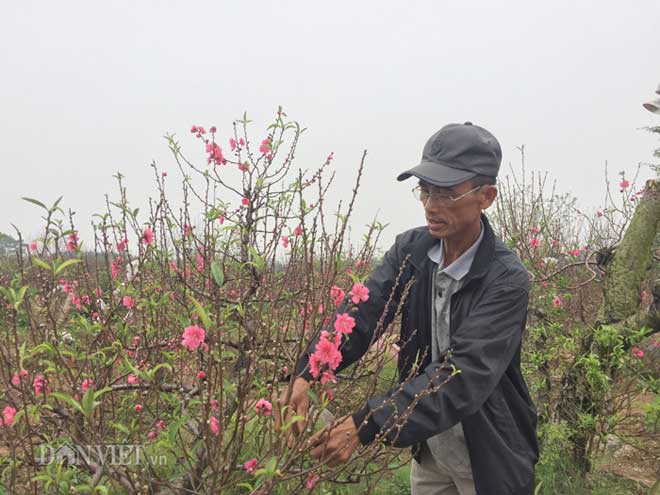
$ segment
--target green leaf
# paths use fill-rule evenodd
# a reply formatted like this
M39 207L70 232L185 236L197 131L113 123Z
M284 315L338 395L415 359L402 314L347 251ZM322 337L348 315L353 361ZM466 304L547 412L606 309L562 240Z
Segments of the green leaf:
M277 465L277 458L273 456L268 462L265 468L266 469L266 473L271 479L275 474L275 473Z
M106 393L110 391L112 391L112 387L104 387L104 388L94 392L94 399L97 399Z
M319 405L319 400L317 394L310 388L307 389L307 394L315 405Z
M76 258L72 258L67 260L66 260L58 266L56 267L54 271L54 275L56 276L65 269L69 266L76 264L81 262L82 260Z
M211 321L203 307L193 296L189 296L192 302L195 307L195 310L202 321L206 330L209 330L212 326Z
M153 380L157 372L160 368L167 368L170 372L174 370L173 369L171 365L167 363L159 363L147 372L149 379L149 380Z
M101 403L94 401L94 390L90 387L85 393L82 399L82 408L86 417L89 418L93 412L94 408Z
M83 414L85 414L85 411L79 402L72 397L66 394L57 392L51 392L50 396L54 398L58 399L73 407Z
M26 197L22 197L22 199L26 201L34 204L42 208L47 211L48 211L48 209L44 204L37 200L32 198Z
M224 284L224 275L221 267L219 262L218 261L214 261L211 265L211 271L214 279L218 287L222 287Z
M53 270L51 266L49 265L44 261L37 257L32 257L32 262L38 266L46 270L51 271Z
M17 294L15 303L14 304L14 309L18 309L24 298L28 286L23 286L19 291Z
M168 440L171 445L175 444L177 434L178 434L180 427L184 424L185 420L181 419L179 420L171 422L168 427L167 436Z
M130 430L124 425L120 423L114 423L113 422L112 427L121 432L127 435L131 434L130 433Z
M263 272L265 268L265 262L264 258L260 256L256 249L252 246L248 246L249 251L251 255L254 266L261 272Z
M54 203L49 211L52 212L53 212L57 209L59 204L63 198L63 196L60 196Z

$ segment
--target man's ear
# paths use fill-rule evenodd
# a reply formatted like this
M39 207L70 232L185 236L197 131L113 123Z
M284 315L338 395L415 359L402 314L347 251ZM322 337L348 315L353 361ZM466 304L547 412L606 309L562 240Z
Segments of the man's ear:
M493 185L485 185L481 187L480 202L480 209L485 210L491 206L497 196L497 187Z

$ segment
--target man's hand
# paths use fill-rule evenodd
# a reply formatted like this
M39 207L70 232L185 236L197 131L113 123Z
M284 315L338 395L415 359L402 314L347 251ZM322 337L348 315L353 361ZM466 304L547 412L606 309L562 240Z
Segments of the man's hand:
M289 448L293 448L295 441L294 437L298 437L304 430L310 403L310 399L307 392L310 386L307 380L299 377L295 379L288 403L286 402L288 387L283 391L277 403L277 408L275 416L275 428L278 433L280 431L282 414L285 406L288 406L285 411L284 423L288 424L295 414L304 418L295 422L291 425L290 430L287 434L287 444Z
M317 433L311 438L307 442L311 449L311 456L322 461L327 461L329 466L334 466L342 464L348 461L354 452L360 445L358 433L353 420L351 416L346 416L337 423L330 425Z

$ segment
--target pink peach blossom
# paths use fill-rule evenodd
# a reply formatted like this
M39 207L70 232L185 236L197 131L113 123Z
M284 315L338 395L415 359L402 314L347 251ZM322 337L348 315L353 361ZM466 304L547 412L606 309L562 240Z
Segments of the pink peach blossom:
M43 393L48 393L48 382L43 375L39 374L34 377L33 386L35 395L39 395Z
M220 432L219 423L215 416L211 416L209 419L209 425L212 432L215 436L218 436Z
M337 333L346 335L350 334L355 326L355 322L354 318L345 313L337 315L334 324L334 328Z
M122 305L128 309L132 309L135 305L135 299L131 296L124 296L122 299Z
M148 227L144 229L142 237L142 240L145 244L150 245L154 242L154 233L152 229Z
M362 301L367 301L369 298L369 289L360 283L355 283L349 293L352 297L352 303L357 304Z
M116 244L116 248L118 252L122 252L126 250L128 242L128 239L124 238L123 240L117 242Z
M342 303L345 298L345 292L340 288L334 285L333 285L330 290L330 294L336 306L338 306Z
M305 485L307 489L311 490L315 487L316 483L320 480L320 476L319 475L314 473L310 473L306 481L306 485Z
M66 246L67 250L70 252L75 252L78 245L78 241L79 239L78 234L74 232L69 234L67 239Z
M258 464L258 462L256 458L252 458L244 463L243 466L246 472L247 472L251 474L255 472L257 468Z
M13 424L16 413L16 409L11 406L7 405L3 410L2 425L0 425L1 426L5 426L9 427Z
M641 349L637 347L633 347L632 350L632 354L636 357L640 359L641 359L645 356L645 352Z
M261 143L259 149L260 153L264 154L268 153L271 149L271 142L269 138L265 138Z
M272 404L268 401L264 399L259 399L256 404L255 409L257 413L257 414L265 416L271 416L272 412Z
M202 344L205 338L205 330L197 325L193 325L185 328L182 337L182 345L188 348L189 351L196 349Z

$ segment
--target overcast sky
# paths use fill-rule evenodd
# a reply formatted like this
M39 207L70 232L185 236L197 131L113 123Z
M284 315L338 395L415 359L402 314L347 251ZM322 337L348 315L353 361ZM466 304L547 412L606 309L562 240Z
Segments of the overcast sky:
M660 117L641 108L660 82L660 4L657 0L580 2L401 1L154 1L27 1L3 2L0 25L0 162L3 174L0 183L0 231L14 235L10 223L18 225L27 237L36 235L41 224L38 208L19 200L24 195L50 202L64 194L63 205L74 210L84 238L88 238L91 213L102 211L105 193L115 194L112 175L119 170L126 176L130 199L139 206L154 190L151 160L174 176L173 162L162 135L176 132L186 150L198 147L187 131L192 124L216 125L225 137L232 121L247 111L254 121L255 139L263 134L278 105L307 128L297 158L300 167L317 165L333 150L337 182L332 199L347 198L363 148L369 150L363 186L353 223L357 231L376 214L389 225L383 247L400 231L423 222L421 208L410 195L411 182L397 183L396 174L418 162L425 140L445 123L470 120L489 129L499 138L504 152L503 171L520 163L515 146L526 145L528 168L549 173L561 191L575 194L584 208L598 208L604 195L604 164L607 159L613 181L620 169L632 173L639 162L649 161L657 141L641 127L660 124ZM654 175L644 168L642 179Z

